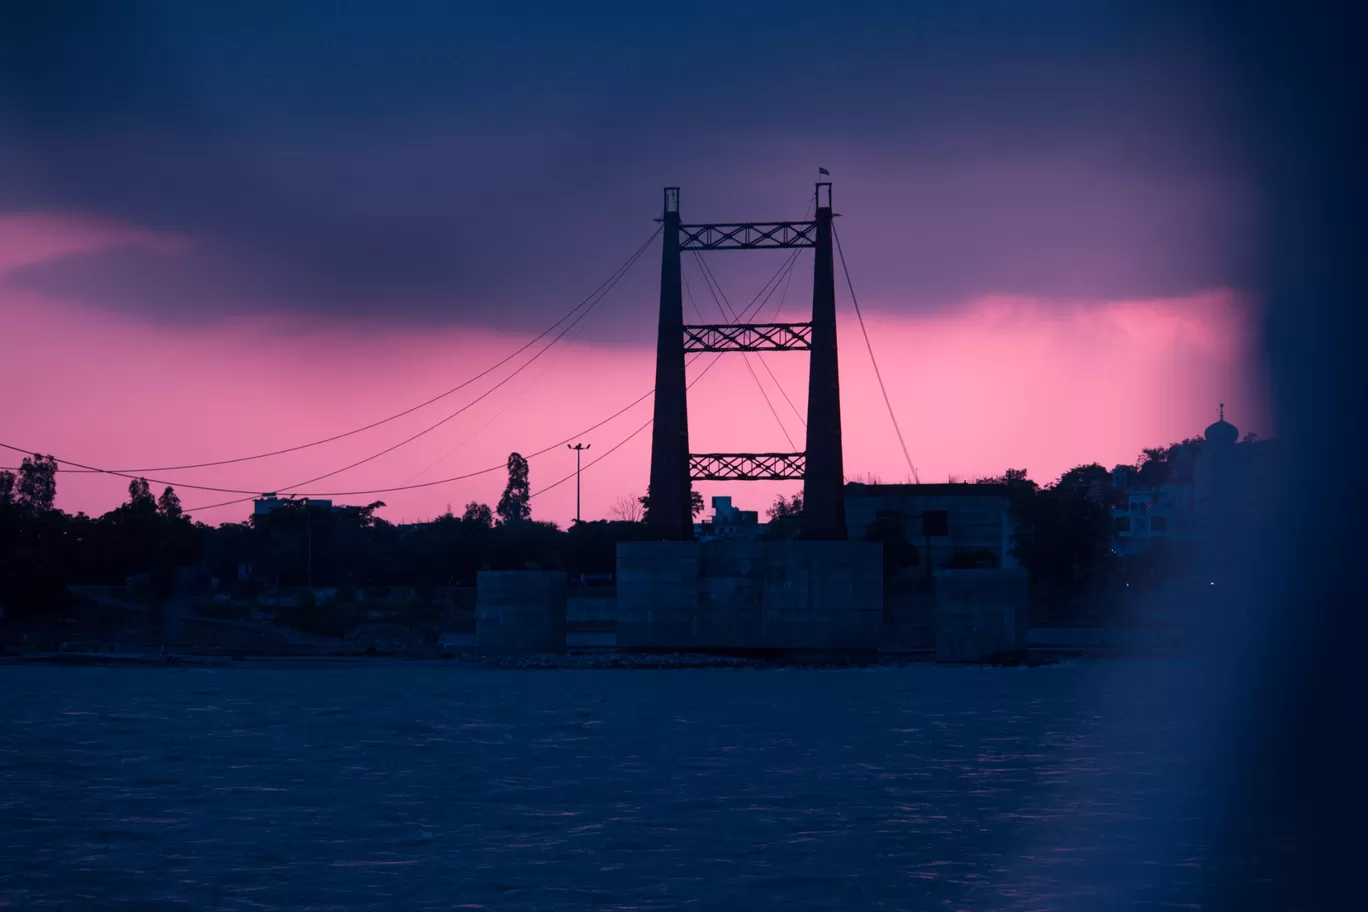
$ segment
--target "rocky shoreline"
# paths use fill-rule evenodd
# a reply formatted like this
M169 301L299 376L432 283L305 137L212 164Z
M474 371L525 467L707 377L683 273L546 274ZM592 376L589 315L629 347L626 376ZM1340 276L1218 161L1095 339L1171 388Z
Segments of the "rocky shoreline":
M870 653L856 654L810 654L734 655L699 653L662 653L607 650L558 654L489 655L471 651L422 656L336 654L311 656L271 655L240 656L73 652L29 653L9 660L30 663L75 665L193 665L228 666L240 664L314 663L325 662L356 663L421 661L514 670L731 668L736 669L822 669L899 667L932 662L931 655ZM978 664L1015 667L1034 667L1059 663L1063 657L1028 653L1004 657L999 661Z

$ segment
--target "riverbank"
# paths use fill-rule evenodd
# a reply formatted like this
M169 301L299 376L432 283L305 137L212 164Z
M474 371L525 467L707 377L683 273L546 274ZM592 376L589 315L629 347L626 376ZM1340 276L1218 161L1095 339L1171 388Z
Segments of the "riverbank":
M70 666L140 666L277 667L352 664L427 664L531 670L601 669L711 669L716 668L755 669L778 668L792 669L901 667L933 663L934 657L928 653L760 653L738 654L641 652L606 649L559 654L485 655L472 651L419 656L398 655L232 656L165 653L39 652L0 658L0 665L24 664ZM1083 653L1044 652L1021 654L978 664L1006 667L1035 667L1057 664Z

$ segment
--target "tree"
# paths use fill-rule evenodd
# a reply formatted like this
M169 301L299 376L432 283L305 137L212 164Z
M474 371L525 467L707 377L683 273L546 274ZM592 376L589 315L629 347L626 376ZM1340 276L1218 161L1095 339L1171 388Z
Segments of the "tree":
M525 521L531 518L527 460L518 453L514 452L509 455L507 463L508 473L508 482L495 510L504 524Z
M1111 473L1098 463L1086 465L1080 465L1064 473L1055 486L1059 489L1078 493L1100 502L1110 508L1117 506L1125 500L1125 494L1114 487Z
M1145 448L1137 461L1136 485L1140 487L1152 487L1171 482L1191 481L1190 475L1194 458L1201 450L1206 440L1200 437L1191 437L1164 447Z
M632 494L618 497L610 511L612 519L619 522L629 522L638 523L643 521L645 516L645 508L642 499Z
M1101 502L1091 499L1080 489L1053 485L1044 489L1027 491L1023 488L1012 501L1012 509L1017 528L1013 553L1034 579L1057 584L1066 584L1097 576L1105 567L1113 532L1110 510Z
M1030 479L1026 469L1008 469L1003 475L983 477L976 480L974 484L993 484L1005 487L1010 509L1017 522L1018 536L1022 534L1022 518L1029 508L1035 495L1039 490L1037 483Z
M650 541L653 536L653 532L640 521L616 521L599 520L576 523L565 533L563 549L565 569L573 578L583 574L613 574L616 567L616 547L619 542L630 541Z
M1016 488L1020 489L1028 486L1033 489L1037 486L1028 478L1028 469L1012 469L1008 468L1002 475L981 477L975 480L974 484L990 484L1003 485L1009 488Z
M776 500L767 511L767 515L771 521L775 520L792 519L798 518L802 514L803 504L801 492L793 495L791 499L786 500L783 495L777 496Z
M691 517L696 518L705 511L705 505L701 494L695 490L691 489L690 493ZM650 494L648 485L648 493L638 499L643 511L643 521L649 520L650 504Z
M14 473L9 471L0 471L0 505L12 503L17 478Z
M1107 483L1109 479L1109 474L1105 468L1099 464L1094 463L1086 465L1081 465L1069 470L1062 475L1057 483L1058 487L1068 490L1087 492L1095 485L1101 485Z
M377 509L387 506L383 501L375 501L363 507L359 508L356 515L360 526L368 528L374 526L377 520L374 514Z
M146 479L141 478L130 481L128 488L131 506L136 507L151 505L155 508L156 501L151 492L149 484Z
M472 501L466 505L461 520L467 523L471 523L482 527L489 528L493 526L493 512L488 505Z
M17 502L36 512L46 512L52 510L55 498L57 465L54 457L35 454L32 458L25 457L22 462L17 482Z
M159 513L164 517L174 520L179 520L185 517L180 499L171 486L167 486L157 503Z
M769 522L764 534L768 539L789 540L797 538L801 530L802 496L801 492L786 500L781 494L766 511Z
M863 537L865 541L878 542L882 544L882 560L885 575L890 575L906 568L918 565L920 561L920 551L907 539L905 531L905 516L884 514L878 516L867 527Z

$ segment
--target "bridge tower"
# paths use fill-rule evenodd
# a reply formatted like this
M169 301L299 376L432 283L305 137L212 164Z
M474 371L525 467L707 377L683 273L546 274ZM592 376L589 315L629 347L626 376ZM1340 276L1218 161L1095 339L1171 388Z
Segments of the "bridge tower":
M802 537L817 540L845 540L846 533L832 229L832 183L817 183L814 220L720 224L681 224L679 187L664 189L662 264L648 522L662 540L692 540L693 531L690 495L693 480L803 480ZM809 351L810 357L806 450L799 453L693 453L689 452L685 357L690 352L765 352L770 351ZM812 248L815 255L811 322L774 324L684 324L680 252Z

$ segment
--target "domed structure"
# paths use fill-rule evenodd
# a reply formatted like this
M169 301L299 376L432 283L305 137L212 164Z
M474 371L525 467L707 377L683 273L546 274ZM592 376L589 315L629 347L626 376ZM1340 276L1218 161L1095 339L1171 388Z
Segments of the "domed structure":
M1239 438L1238 428L1224 420L1224 403L1220 404L1220 419L1208 427L1205 432L1205 438L1208 443L1220 445L1231 445L1236 443Z

